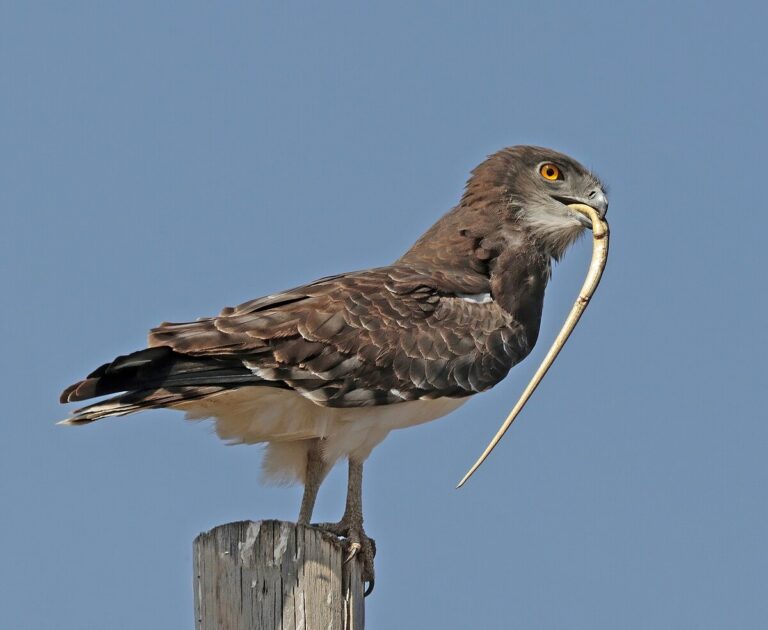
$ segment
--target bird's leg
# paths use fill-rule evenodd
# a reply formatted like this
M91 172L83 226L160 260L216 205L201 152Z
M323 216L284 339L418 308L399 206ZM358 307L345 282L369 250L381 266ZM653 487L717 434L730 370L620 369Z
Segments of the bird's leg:
M350 458L348 471L348 488L345 511L339 523L325 523L316 525L324 530L346 539L345 544L348 548L348 555L345 562L349 561L359 553L363 560L363 580L369 583L365 593L367 596L373 590L374 580L374 557L376 552L375 541L367 536L363 528L362 495L362 482L363 462Z
M305 486L298 520L298 524L309 525L314 507L318 491L330 468L327 463L323 460L322 453L321 438L311 439L307 455L307 463L305 477Z

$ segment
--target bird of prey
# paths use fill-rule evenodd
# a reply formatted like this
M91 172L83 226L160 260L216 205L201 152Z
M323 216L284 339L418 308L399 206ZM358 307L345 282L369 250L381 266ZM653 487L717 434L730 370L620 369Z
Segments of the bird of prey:
M189 419L213 419L218 436L233 443L267 444L263 467L267 480L297 480L305 486L298 521L309 525L318 489L329 470L339 459L348 459L348 489L345 512L339 522L319 525L347 541L351 550L364 558L364 578L372 589L374 545L363 529L362 474L364 461L390 431L434 420L458 408L471 396L490 389L533 350L539 331L545 289L553 264L591 223L568 205L578 203L593 207L604 218L609 203L599 178L573 159L550 149L516 145L493 154L473 170L459 204L437 221L404 255L390 265L323 278L303 286L222 309L220 315L186 323L164 323L150 331L148 347L105 364L61 393L61 401L67 403L110 394L117 395L75 411L63 424L77 425L154 408L183 410Z

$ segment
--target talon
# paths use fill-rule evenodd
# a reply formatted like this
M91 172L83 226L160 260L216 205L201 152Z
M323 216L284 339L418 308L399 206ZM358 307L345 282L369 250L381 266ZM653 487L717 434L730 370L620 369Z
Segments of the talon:
M362 548L361 544L357 542L351 542L349 546L349 551L347 556L343 563L346 564L352 560Z
M362 523L353 522L344 519L337 523L324 523L312 524L316 527L343 539L342 543L346 552L343 564L347 564L355 558L359 558L362 564L361 578L365 586L364 593L366 597L372 593L374 586L374 558L376 554L376 545L374 540L366 535L362 527Z

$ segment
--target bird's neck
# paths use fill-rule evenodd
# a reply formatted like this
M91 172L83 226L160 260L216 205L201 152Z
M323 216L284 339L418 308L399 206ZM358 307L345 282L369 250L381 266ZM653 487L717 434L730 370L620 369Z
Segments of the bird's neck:
M398 263L451 270L466 278L467 286L477 286L478 282L485 282L494 300L524 326L526 335L532 347L538 334L545 288L551 273L551 257L526 228L525 223L518 222L508 207L500 205L496 211L486 208L481 212L461 204L448 213L435 224L399 259Z
M529 246L509 247L501 251L491 264L490 274L491 294L500 307L512 315L522 326L530 348L535 344L539 331L545 290L551 274L551 258Z

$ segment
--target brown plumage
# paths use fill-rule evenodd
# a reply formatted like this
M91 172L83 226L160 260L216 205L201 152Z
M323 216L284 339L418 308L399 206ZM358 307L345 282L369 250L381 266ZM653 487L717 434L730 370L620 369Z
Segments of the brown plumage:
M529 352L533 333L495 302L477 303L456 296L489 293L488 278L440 272L429 274L429 269L403 264L353 273L324 280L275 296L227 309L220 316L182 324L165 323L150 332L150 349L117 359L63 392L63 403L121 391L146 391L148 406L168 406L168 393L177 387L210 386L225 388L261 384L292 389L319 404L334 407L365 406L444 396L462 397L488 389L506 375L510 367ZM115 415L117 399L78 412L72 422L87 422L107 415ZM137 395L127 393L133 410ZM165 389L158 400L156 388ZM178 394L186 400L188 389Z
M148 348L109 362L63 392L61 402L72 402L109 394L118 395L76 411L65 423L79 424L156 407L180 408L193 417L213 417L220 435L233 441L270 443L267 471L292 475L305 482L311 499L327 469L341 456L360 463L390 430L432 419L455 408L464 398L491 388L532 350L538 336L544 293L553 261L584 230L585 222L565 205L577 201L606 211L608 203L599 180L570 157L536 147L512 147L494 154L474 170L460 203L433 226L401 258L389 266L342 274L223 310L220 315L187 323L164 323L151 331ZM310 470L311 454L319 448L324 464L320 472ZM542 164L555 164L559 178L544 177Z

